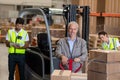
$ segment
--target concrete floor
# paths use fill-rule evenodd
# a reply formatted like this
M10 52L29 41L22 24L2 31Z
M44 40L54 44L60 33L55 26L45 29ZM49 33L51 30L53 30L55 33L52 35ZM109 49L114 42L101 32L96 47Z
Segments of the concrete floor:
M8 50L5 44L4 43L0 43L0 80L8 80Z

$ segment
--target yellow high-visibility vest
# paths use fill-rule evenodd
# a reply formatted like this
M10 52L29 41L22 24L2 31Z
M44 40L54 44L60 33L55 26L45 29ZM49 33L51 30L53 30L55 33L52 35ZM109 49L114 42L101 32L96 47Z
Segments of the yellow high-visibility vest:
M22 45L20 44L24 45L25 44L25 40L27 35L27 32L24 30L22 28L18 35L16 35L16 32L12 30L9 30L8 33L8 37L10 40L10 42L19 44ZM10 46L8 50L8 52L12 54L13 53L25 54L25 49L17 49L12 46ZM21 36L21 38L18 38L18 36Z
M118 38L109 38L109 47L107 43L102 43L102 48L105 50L117 50L117 46L116 41L118 41Z

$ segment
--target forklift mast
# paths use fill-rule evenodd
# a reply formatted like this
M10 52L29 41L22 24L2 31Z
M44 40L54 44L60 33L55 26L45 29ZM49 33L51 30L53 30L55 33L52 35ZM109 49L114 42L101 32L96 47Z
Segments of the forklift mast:
M80 16L78 15L82 16L82 37L87 43L87 47L89 50L88 46L89 38L89 16L90 10L89 6L84 6L70 5L63 5L63 9L48 8L45 8L43 9L46 15L47 15L47 19L49 24L52 24L51 21L52 23L51 19L52 21L51 17L52 15L56 15L63 16L65 23L65 27L66 25L65 30L65 37L69 36L68 35L68 26L69 22L73 21L77 21L77 16ZM77 35L80 37L80 32L79 30ZM82 9L82 12L78 11L81 9Z

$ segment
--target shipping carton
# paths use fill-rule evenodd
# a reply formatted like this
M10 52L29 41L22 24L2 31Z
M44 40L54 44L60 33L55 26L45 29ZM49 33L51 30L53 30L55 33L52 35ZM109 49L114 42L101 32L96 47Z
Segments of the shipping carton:
M89 62L88 69L89 70L98 72L105 73L109 74L116 73L120 72L120 62L115 62L107 63L95 61L94 61L90 63Z
M103 73L96 72L92 71L88 71L88 80L120 80L120 73L107 74Z
M71 71L69 70L54 70L51 76L51 80L71 80Z
M87 73L80 73L82 74L76 73L72 73L71 76L71 80L87 80Z
M115 62L120 61L120 51L112 50L90 50L89 53L89 60L92 60L104 62Z

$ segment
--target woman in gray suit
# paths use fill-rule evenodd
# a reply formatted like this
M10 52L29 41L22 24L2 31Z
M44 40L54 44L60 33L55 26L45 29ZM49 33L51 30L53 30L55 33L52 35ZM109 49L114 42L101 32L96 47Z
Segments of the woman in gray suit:
M61 69L71 69L73 73L74 72L81 72L81 69L80 69L84 61L86 60L87 56L87 52L86 41L81 38L77 36L78 28L78 24L74 21L73 21L69 23L68 26L68 30L69 36L64 38L62 38L58 41L57 46L55 53L55 56L59 58L60 58L62 66L59 66L63 68Z

